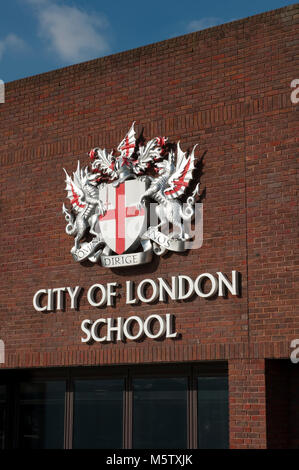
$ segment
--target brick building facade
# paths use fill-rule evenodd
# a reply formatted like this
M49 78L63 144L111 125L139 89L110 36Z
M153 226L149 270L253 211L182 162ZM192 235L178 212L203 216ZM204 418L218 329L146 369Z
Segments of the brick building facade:
M295 391L298 387L298 365L290 362L290 342L299 336L299 321L295 287L296 245L297 238L296 161L298 125L297 105L291 102L291 81L296 78L297 52L298 4L136 49L6 84L6 102L0 105L0 168L2 227L1 234L1 284L0 337L5 343L5 361L0 372L3 384L22 373L91 368L98 373L120 367L172 366L193 367L222 364L228 378L229 422L229 447L237 448L299 447L298 406L295 402ZM204 217L203 246L197 250L155 258L150 264L130 268L106 269L97 264L75 263L70 255L71 240L65 233L65 222L60 209L65 199L64 167L69 173L75 170L77 160L88 164L87 152L93 147L116 148L133 121L148 139L164 134L172 142L180 141L184 150L198 143L197 157L204 155L201 182ZM185 275L195 278L198 274L222 272L230 276L232 269L241 273L241 294L213 299L195 298L187 302L126 305L124 295L124 281ZM83 318L116 317L121 312L122 316L174 313L180 339L131 341L89 345L82 343L80 326ZM39 289L66 286L84 286L79 310L70 310L68 301L63 312L36 312L32 305L33 294ZM86 289L97 283L117 282L122 286L115 306L100 310L90 306L86 299ZM72 439L64 434L64 445L69 447ZM127 436L124 446L133 445ZM188 446L197 445L189 439Z

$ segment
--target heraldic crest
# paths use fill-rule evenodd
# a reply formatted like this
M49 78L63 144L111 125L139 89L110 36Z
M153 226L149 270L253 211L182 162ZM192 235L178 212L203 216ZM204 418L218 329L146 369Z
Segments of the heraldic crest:
M194 180L195 157L194 153L196 146L189 152L183 152L179 143L171 145L166 137L158 137L146 142L142 132L137 140L133 122L129 131L117 148L109 153L104 149L94 148L89 152L90 167L80 168L80 161L72 177L65 171L67 196L70 201L71 209L67 209L64 204L62 210L66 220L66 233L74 238L74 245L71 250L74 260L80 262L86 260L93 262L99 262L106 267L116 267L143 264L151 261L153 254L162 255L168 251L182 252L186 250L186 243L191 237L185 227L187 221L191 222L194 215L195 198L198 193L199 183ZM164 233L167 225L168 233Z

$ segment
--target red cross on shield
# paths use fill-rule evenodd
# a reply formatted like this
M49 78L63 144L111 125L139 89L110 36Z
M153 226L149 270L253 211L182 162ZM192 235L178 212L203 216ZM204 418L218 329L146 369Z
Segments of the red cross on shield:
M144 208L138 209L137 205L142 195L146 190L145 182L137 180L130 180L120 184L116 188L109 183L105 187L100 189L100 198L106 209L105 215L99 217L99 223L102 236L105 242L115 253L120 254L124 253L130 248L143 232L146 228L146 216Z

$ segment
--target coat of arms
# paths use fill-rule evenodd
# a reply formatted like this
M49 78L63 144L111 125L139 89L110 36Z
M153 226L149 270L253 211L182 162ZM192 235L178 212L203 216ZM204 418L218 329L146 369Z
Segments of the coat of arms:
M95 148L90 151L90 167L80 168L80 161L72 178L66 171L66 192L71 204L71 209L67 209L63 203L63 212L67 221L66 233L74 237L74 245L70 251L76 261L100 262L104 267L114 267L134 265L150 262L154 253L161 255L168 251L185 251L190 235L186 229L186 221L191 221L194 215L195 198L200 184L194 181L193 173L195 161L195 146L191 152L183 152L179 143L171 145L166 137L157 137L147 142L142 133L137 139L133 123L129 131L117 148L109 153L104 149Z

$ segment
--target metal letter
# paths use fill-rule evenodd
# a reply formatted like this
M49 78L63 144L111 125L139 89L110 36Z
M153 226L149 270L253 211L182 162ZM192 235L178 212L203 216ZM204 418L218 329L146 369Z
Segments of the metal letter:
M153 280L149 279L143 279L138 286L137 291L137 295L140 300L147 303L155 301L159 295L156 283ZM144 293L146 285L146 284L150 284L152 286L153 290L152 296L150 298L146 298Z
M174 315L168 314L166 314L166 338L173 338L177 337L177 332L172 332L172 331L174 324Z
M159 338L165 333L166 329L165 320L159 315L155 315L155 314L146 318L145 322L144 323L144 331L146 336L152 339L157 339ZM149 331L151 324L156 319L159 323L160 327L157 333L153 334L153 333Z
M56 293L56 298L57 300L56 305L56 309L58 310L62 310L64 305L63 291L64 293L66 289L67 288L63 287L61 288L56 288L52 290L53 294Z
M170 287L168 283L162 278L158 278L159 284L159 301L161 301L165 302L167 298L166 297L166 292L172 300L176 300L178 297L178 291L177 280L176 276L172 276L172 286Z
M135 297L133 300L134 286L134 282L132 281L126 281L126 304L135 304L137 303L137 299Z
M116 341L121 341L124 339L124 335L123 330L124 319L120 317L116 318L117 324L118 325L114 326L113 325L116 319L110 318L107 319L107 341L111 342L113 340L111 336L112 331L117 333Z
M81 291L81 287L77 285L73 291L71 287L67 287L67 290L69 295L71 299L71 309L77 309L78 307L78 303L77 303L79 295Z
M106 301L106 290L102 284L94 284L94 285L90 287L87 294L87 298L90 305L97 307L102 306ZM97 303L94 297L95 291L96 289L100 289L102 294L102 297L100 301L98 302Z
M238 295L239 293L238 276L238 272L234 270L233 272L232 270L232 280L231 284L230 282L224 274L220 272L217 272L219 285L219 290L218 295L220 296L224 296L225 294L225 288L226 288L230 291L232 295Z
M194 287L196 294L200 297L207 298L212 296L217 292L218 284L218 283L214 276L208 273L203 273L197 277L194 283ZM208 293L204 293L202 289L202 283L204 279L204 278L208 278L211 282L211 288L209 292Z
M140 317L135 316L131 316L133 317L129 317L125 322L123 328L124 334L128 339L135 340L141 338L144 333L143 326L143 322ZM139 326L139 330L137 334L136 335L132 335L129 330L132 322L135 321L137 322Z
M47 306L41 307L40 304L40 297L45 294L47 294L47 290L45 289L40 289L40 290L36 292L33 298L33 305L36 311L45 311L47 308Z
M118 286L118 284L117 282L107 283L107 306L110 306L115 305L115 298L117 294L113 288Z
M194 291L194 284L192 279L188 276L181 275L179 276L178 277L178 298L179 300L183 300L188 298L191 297ZM186 293L186 283L188 283L188 290Z
M106 337L99 337L96 333L98 332L99 326L101 323L106 324L108 320L104 319L97 319L93 324L91 328L91 335L95 342L101 342L106 341Z
M81 342L89 342L91 338L91 334L90 329L89 330L86 326L85 328L85 324L87 324L91 325L92 323L92 321L88 319L84 319L81 324L81 328L84 333L86 333L86 338L81 338Z

